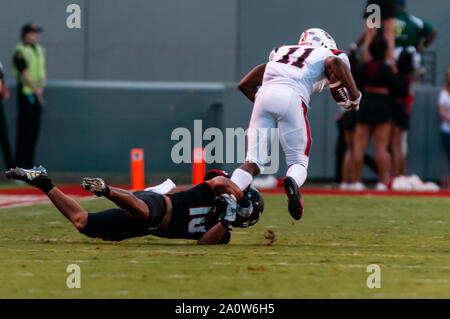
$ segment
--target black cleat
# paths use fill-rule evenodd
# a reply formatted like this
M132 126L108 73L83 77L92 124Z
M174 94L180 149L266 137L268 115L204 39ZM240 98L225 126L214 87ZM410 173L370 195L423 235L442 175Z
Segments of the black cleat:
M286 193L288 197L288 209L291 215L295 220L299 220L302 217L303 213L303 203L300 192L299 193L298 187L296 183L292 177L286 177L283 182Z
M39 187L43 181L50 181L46 169L42 166L38 166L40 167L35 167L31 169L25 169L16 167L5 172L6 177L12 179L25 181L27 183L32 186Z

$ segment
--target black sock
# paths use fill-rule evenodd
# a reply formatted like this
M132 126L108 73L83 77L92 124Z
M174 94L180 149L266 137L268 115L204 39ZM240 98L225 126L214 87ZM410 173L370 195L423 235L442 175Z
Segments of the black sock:
M47 194L50 190L54 188L54 186L52 183L51 179L47 177L39 179L36 183L36 187L43 191L43 192Z

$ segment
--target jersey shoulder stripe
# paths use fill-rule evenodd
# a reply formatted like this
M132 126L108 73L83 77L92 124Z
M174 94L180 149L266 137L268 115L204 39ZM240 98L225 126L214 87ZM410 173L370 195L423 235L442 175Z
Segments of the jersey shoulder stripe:
M345 54L346 53L340 50L335 50L329 49L331 50L333 54L337 56L341 54Z

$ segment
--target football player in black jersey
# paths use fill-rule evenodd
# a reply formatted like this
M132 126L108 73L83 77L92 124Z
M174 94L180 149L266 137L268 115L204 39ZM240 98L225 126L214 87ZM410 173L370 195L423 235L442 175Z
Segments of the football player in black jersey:
M243 192L228 178L225 172L214 170L210 171L205 177L205 181L190 189L172 194L162 195L149 191L130 192L126 190L108 186L101 178L83 178L82 187L98 196L103 196L115 203L119 208L111 209L96 213L88 213L75 201L53 185L44 167L40 166L32 169L15 168L4 173L9 178L21 180L42 190L49 198L58 210L83 234L89 237L112 241L119 241L130 238L151 235L167 238L181 238L198 240L198 244L214 244L229 243L232 227L247 227L256 224L263 209L263 199L257 190L251 187ZM237 201L238 205L228 205Z

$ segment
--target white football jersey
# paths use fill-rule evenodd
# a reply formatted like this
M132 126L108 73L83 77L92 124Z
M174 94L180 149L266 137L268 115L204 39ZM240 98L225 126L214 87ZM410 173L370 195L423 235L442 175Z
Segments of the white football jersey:
M271 51L264 75L262 89L264 85L277 84L282 84L287 85L297 90L303 98L305 103L309 105L310 96L321 92L324 87L329 84L324 72L324 63L325 59L331 56L337 56L341 58L348 67L351 67L348 58L344 52L337 50L333 51L322 46L318 47L298 46L282 46Z

